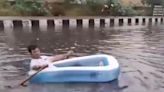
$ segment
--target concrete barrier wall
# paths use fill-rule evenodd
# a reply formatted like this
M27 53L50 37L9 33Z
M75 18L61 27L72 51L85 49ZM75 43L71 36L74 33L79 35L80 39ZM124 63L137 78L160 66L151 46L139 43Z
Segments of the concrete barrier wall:
M57 30L65 27L68 28L76 28L80 26L82 28L90 28L88 27L97 28L102 28L100 27L109 28L113 27L130 26L145 26L149 25L162 24L164 21L164 17L159 17L141 16L136 16L134 17L0 17L0 28L10 28L21 27L26 29L28 28L30 29L37 26L41 29L43 30L47 30L48 27L54 27L54 29L58 29Z

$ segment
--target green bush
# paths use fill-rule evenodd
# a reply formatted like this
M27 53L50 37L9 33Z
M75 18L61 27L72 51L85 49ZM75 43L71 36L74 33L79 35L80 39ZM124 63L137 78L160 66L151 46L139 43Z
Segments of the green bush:
M12 6L10 5L11 4L6 1L8 0L0 0L0 16L12 16L19 15L19 13L15 11L14 10Z
M18 15L25 16L51 16L49 15L58 16L103 16L101 15L110 16L127 16L140 15L144 14L145 11L137 11L130 6L124 6L120 4L118 0L86 0L86 3L80 4L76 4L78 3L74 1L76 0L64 0L64 2L62 3L56 3L46 4L48 5L47 7L45 2L41 2L41 0L36 0L28 1L28 2L25 0L15 0L16 2L15 4L11 5L6 1L8 0L0 0L0 16L14 16ZM104 5L106 5L109 7L105 8L104 9ZM102 11L103 9L103 13Z
M111 1L109 2L107 2L107 4L110 8L109 7L110 11L109 9L110 13L110 15L113 16L132 16L137 14L137 10L136 12L131 6L124 6L119 3L120 2L116 2L112 1L114 2Z
M72 8L71 10L67 11L66 10L66 15L69 16L90 16L94 15L93 12L90 11L87 7L83 6L76 6L76 8Z
M0 12L0 16L19 16L19 13L15 11L14 11L11 9L2 9L1 7Z
M54 4L56 3L50 5L51 8L50 11L53 16L64 16L66 11L65 10L63 6L64 5L58 4Z
M22 15L29 16L41 16L52 15L50 13L44 5L44 3L36 0L31 1L21 0L15 0L16 2L14 6L14 7L16 10L17 11Z

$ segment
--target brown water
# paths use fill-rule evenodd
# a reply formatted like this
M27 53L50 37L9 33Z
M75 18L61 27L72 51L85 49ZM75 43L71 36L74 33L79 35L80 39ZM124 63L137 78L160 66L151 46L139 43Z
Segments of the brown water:
M95 29L81 30L68 30L56 31L50 30L41 32L36 29L30 30L17 30L19 29L14 30L8 29L0 32L0 92L164 92L164 28L161 24L161 26L147 27L144 28L130 29L113 30L109 29L104 30L100 29L94 30ZM41 48L44 54L49 55L59 53L63 53L71 47L75 47L75 53L79 56L89 55L99 53L103 53L115 56L118 60L121 67L121 73L118 80L113 81L108 83L69 83L51 84L37 85L31 84L27 87L17 87L11 88L10 86L19 84L23 80L27 77L26 72L28 71L29 59L29 55L26 50L26 46L31 43L37 43Z

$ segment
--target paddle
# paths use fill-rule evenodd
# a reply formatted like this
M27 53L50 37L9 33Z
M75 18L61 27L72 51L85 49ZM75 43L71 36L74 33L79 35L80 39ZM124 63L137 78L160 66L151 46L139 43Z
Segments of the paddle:
M36 75L43 70L49 66L45 66L45 67L40 68L37 72L30 76L19 84L17 85L7 85L4 87L9 88L15 88L20 86L24 87L28 86L24 84Z
M49 66L45 66L45 67L40 68L37 72L30 76L19 84L21 86L25 87L28 86L24 84L36 75L43 70Z

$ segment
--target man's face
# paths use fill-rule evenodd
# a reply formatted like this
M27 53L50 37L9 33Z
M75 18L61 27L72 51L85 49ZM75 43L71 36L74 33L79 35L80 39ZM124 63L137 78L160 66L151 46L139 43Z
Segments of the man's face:
M31 56L34 58L40 58L40 49L38 48L35 49L31 51Z

